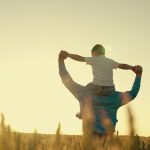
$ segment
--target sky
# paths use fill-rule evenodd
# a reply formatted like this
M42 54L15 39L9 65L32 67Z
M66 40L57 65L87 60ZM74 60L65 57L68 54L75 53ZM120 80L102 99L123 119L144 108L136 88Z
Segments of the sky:
M92 48L95 44L102 44L106 49L106 56L120 63L124 63L132 65L142 65L143 69L143 74L141 88L139 93L135 100L126 106L120 108L117 115L118 121L116 129L121 134L129 134L128 123L127 106L131 106L134 117L134 125L136 129L136 133L142 136L150 136L150 121L149 117L150 113L149 86L149 81L150 69L148 64L150 56L149 51L150 47L149 43L150 39L150 1L148 0L76 0L0 0L0 112L4 114L7 123L11 125L12 129L22 132L33 132L35 128L41 133L55 133L59 122L61 123L61 129L63 134L82 134L82 121L77 119L75 115L79 110L79 105L76 100L63 85L58 73L58 55L61 50L67 50L68 52L78 54L82 56L88 57ZM65 61L68 70L75 81L83 85L92 81L92 71L90 67L83 63L68 59ZM114 81L117 90L122 92L130 90L135 76L131 71L126 71L118 69L114 71Z

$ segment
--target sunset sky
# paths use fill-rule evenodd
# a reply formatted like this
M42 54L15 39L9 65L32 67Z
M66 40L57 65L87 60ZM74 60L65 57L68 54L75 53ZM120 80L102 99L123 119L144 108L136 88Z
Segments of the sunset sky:
M79 110L79 104L64 86L61 81L58 72L58 54L61 49L84 56L90 56L90 51L95 44L102 44L106 49L106 56L118 62L133 65L142 65L144 70L140 92L134 101L130 103L135 120L136 133L142 136L150 136L150 99L148 94L150 86L150 69L149 65L150 59L150 0L0 0L0 112L4 113L7 123L10 123L11 127L15 130L23 132L32 132L36 128L41 133L55 133L58 123L61 122L61 129L63 134L82 134L82 121L78 119L74 116ZM90 67L83 63L67 59L66 64L68 70L75 81L83 85L92 81L92 72ZM118 91L123 91L130 90L135 76L131 71L126 71L118 69L114 71L114 82ZM121 134L128 134L128 119L126 106L119 109L117 116L118 120L116 129Z

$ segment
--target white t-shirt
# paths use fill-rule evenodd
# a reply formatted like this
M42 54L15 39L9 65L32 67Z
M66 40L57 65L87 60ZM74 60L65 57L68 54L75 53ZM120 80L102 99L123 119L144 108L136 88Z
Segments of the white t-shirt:
M85 61L87 64L92 66L93 76L94 76L93 79L93 83L94 85L107 86L114 86L113 79L113 69L117 69L117 68L119 64L119 63L111 59L107 58L103 55L99 55L101 56L91 57L85 57Z

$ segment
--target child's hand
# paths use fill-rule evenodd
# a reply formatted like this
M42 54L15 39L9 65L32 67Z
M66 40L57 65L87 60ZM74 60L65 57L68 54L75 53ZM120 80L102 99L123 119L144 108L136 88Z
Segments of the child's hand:
M132 70L132 71L138 75L138 74L142 74L143 69L142 68L140 65L137 65L133 67Z
M62 54L68 57L69 53L67 51L61 50L61 53L64 53Z
M59 54L59 59L62 59L63 60L67 58L68 57L68 53L64 51L61 51Z

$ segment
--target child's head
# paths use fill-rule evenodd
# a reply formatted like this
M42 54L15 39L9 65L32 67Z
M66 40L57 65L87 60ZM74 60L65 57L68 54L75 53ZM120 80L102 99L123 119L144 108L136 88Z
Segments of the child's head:
M94 58L94 56L105 55L105 49L102 45L98 44L97 44L92 48L91 53L91 54Z

